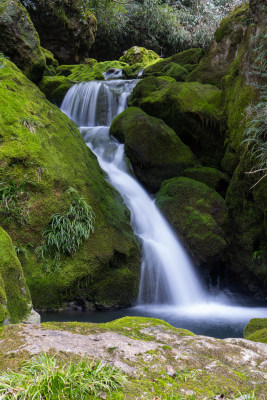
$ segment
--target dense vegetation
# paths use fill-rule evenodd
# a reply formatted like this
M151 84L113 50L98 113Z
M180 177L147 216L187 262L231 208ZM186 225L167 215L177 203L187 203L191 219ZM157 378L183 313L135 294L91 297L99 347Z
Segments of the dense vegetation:
M115 2L111 0L102 1L98 0L90 0L86 2L90 8L96 15L98 22L98 32L94 48L96 58L110 59L115 58L121 55L123 51L134 45L142 46L155 51L165 57L186 49L193 47L200 47L207 48L218 25L222 18L226 16L234 6L241 3L243 0L237 0L229 2L228 0L215 0L207 1L191 0L175 1L167 0L163 1L159 0L120 0Z

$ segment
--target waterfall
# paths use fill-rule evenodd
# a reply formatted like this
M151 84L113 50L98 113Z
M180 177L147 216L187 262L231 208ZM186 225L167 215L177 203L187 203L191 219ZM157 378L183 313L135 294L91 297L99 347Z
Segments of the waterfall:
M95 154L102 169L106 171L109 181L120 193L131 214L131 222L135 235L139 238L142 248L142 262L138 304L147 304L190 305L201 301L205 295L188 257L177 237L150 197L133 176L129 173L124 156L124 145L120 143L109 135L109 128L114 117L123 111L126 107L127 98L137 81L133 80L115 80L111 81L105 81L81 83L70 88L64 99L61 110L80 126L80 131L86 143Z

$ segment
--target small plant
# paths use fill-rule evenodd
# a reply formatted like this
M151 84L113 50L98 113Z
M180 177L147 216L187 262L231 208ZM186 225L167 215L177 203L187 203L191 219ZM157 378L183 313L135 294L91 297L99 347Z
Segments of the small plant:
M29 208L27 202L29 198L29 194L27 190L29 185L34 185L34 182L30 181L23 180L19 182L15 182L13 179L9 181L0 183L0 212L9 220L14 219L22 225L28 224Z
M71 256L77 251L83 240L88 239L91 231L92 233L94 230L94 225L95 215L91 208L83 198L79 196L77 191L70 187L67 192L71 197L72 200L68 210L61 214L58 213L53 215L50 220L49 224L44 231L42 236L43 240L41 245L35 250L44 260L46 257L54 259L54 270L58 268L59 261L62 254ZM46 268L46 272L50 272L49 269Z
M22 400L38 399L53 400L85 400L97 396L102 392L109 392L117 390L126 382L126 377L117 369L100 361L90 363L88 359L84 358L76 363L72 361L68 362L68 365L59 363L55 356L49 357L45 352L43 354L25 363L20 372L10 372L6 373L0 377L0 398L3 400L9 400L13 399Z
M31 133L35 133L36 132L36 128L41 127L42 127L42 124L40 122L28 117L27 117L20 120L20 124L26 127Z

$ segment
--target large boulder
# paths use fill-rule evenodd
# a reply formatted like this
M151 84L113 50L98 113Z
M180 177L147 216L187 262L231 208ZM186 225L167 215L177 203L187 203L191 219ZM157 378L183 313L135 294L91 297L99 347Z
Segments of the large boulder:
M144 66L154 63L156 60L160 59L159 55L154 52L155 51L144 49L146 48L135 46L134 46L127 50L121 58L120 56L120 61L126 63L130 65L133 65L138 63L143 65Z
M177 136L174 131L161 120L148 115L138 107L130 107L116 117L111 126L110 131L117 139L125 144L125 152L132 164L137 177L149 190L153 192L157 191L164 180L172 177L181 175L185 169L190 166L194 166L196 161L191 151Z
M244 329L244 337L245 339L257 342L267 343L267 318L253 318L255 319L251 319Z
M221 92L217 87L210 85L205 85L198 82L172 82L154 77L147 77L140 81L135 87L129 101L129 105L138 106L150 115L162 118L168 125L174 129L184 143L188 145L203 165L218 168L224 153L224 137L225 124L223 116Z
M144 77L149 76L156 76L168 75L173 72L174 68L178 69L182 72L183 70L183 75L180 75L177 80L185 81L187 77L189 72L196 68L199 62L204 54L204 50L197 48L193 48L188 50L178 53L168 58L164 59L160 59L152 65L145 68L144 73L143 72Z
M186 169L183 174L186 177L204 183L211 188L215 190L223 197L225 197L226 191L229 184L230 179L228 175L224 172L218 170L214 168L198 166L199 167L190 168Z
M3 324L12 323L17 323L27 318L30 313L31 307L31 297L27 286L25 280L24 274L20 263L17 257L14 247L10 238L6 232L0 227L0 328Z
M222 259L223 253L227 247L226 237L224 232L227 219L227 209L224 199L214 190L203 183L184 177L178 177L165 181L162 185L156 199L157 204L177 233L193 258L197 264L212 264L216 260Z
M25 7L21 4L19 0L2 0L0 6L0 52L2 52L8 57L32 80L37 81L41 78L45 68L45 57L41 49L39 37Z
M140 251L130 225L129 214L117 192L106 182L95 157L85 144L77 127L58 108L47 101L41 91L21 73L17 67L8 60L1 60L0 103L0 124L1 128L0 165L1 194L12 192L12 202L5 202L1 196L0 223L10 236L15 246L27 250L19 255L32 297L34 307L38 309L53 309L62 306L64 302L77 300L93 302L103 306L128 305L134 300L138 292L140 259ZM89 239L83 241L76 253L70 255L63 253L59 263L51 256L44 259L34 251L42 244L43 234L54 214L64 214L72 204L68 190L72 186L92 208L95 215L94 230Z
M86 10L83 0L73 0L66 2L56 2L52 0L40 1L32 1L27 3L27 8L35 27L39 35L42 46L52 52L61 64L73 64L81 61L88 57L90 48L94 42L97 28L97 23L94 15Z

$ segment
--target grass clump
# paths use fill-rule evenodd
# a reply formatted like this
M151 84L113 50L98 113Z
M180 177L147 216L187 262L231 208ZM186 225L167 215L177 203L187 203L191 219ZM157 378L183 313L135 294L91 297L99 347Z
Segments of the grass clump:
M117 369L100 361L90 363L86 357L77 362L71 361L67 365L59 363L55 356L49 357L45 352L43 354L25 363L20 372L8 372L0 376L0 397L2 400L13 399L24 400L28 399L63 400L82 400L96 397L102 392L109 392L118 390L126 381L126 377Z
M88 205L84 198L80 196L75 188L69 188L67 192L71 197L72 200L68 210L67 210L61 214L57 213L52 216L49 223L42 236L43 238L42 244L35 250L44 260L46 257L53 258L55 262L54 266L56 267L62 255L72 255L76 252L83 241L84 240L89 238L90 232L94 232L94 225L95 215L90 205Z
M29 213L29 209L28 204L29 196L28 189L29 185L34 185L34 182L25 180L21 180L20 182L15 182L14 180L10 180L7 182L0 182L0 213L3 214L7 221L11 221L13 219L21 225L25 225L28 223Z
M252 73L257 79L258 83L252 85L259 90L259 100L257 104L249 106L246 111L247 124L245 130L243 143L246 144L250 155L255 161L253 169L248 174L261 174L254 186L256 186L263 178L267 177L267 131L266 127L267 121L267 85L265 81L267 76L266 69L267 64L266 57L267 51L263 43L259 48L255 49L260 52L256 60L256 65L254 65ZM267 35L260 38L265 44Z

